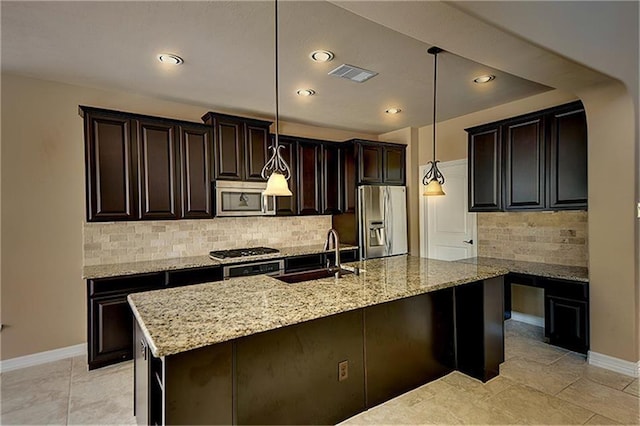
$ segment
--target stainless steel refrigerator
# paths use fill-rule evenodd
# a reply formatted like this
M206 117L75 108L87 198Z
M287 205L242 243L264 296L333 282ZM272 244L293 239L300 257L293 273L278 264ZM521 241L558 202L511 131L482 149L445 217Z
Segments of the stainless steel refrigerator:
M408 253L407 238L406 187L402 186L359 186L358 191L358 218L359 242L361 258L365 259L403 254Z

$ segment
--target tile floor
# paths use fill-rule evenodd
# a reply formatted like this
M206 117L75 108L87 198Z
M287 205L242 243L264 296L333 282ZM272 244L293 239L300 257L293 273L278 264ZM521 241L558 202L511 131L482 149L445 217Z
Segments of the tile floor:
M584 356L542 343L542 328L507 320L505 346L506 361L501 367L501 375L484 384L457 371L347 420L343 424L628 424L640 424L640 389L636 379L586 364ZM132 362L87 372L84 357L69 359L1 374L1 424L136 424L132 414L132 386L133 366Z

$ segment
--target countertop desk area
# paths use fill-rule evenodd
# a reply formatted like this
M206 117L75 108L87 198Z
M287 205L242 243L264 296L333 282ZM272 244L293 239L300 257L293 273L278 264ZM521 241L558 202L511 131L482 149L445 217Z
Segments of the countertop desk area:
M509 270L489 266L432 260L407 255L350 263L361 268L360 274L288 284L266 275L230 279L219 282L131 294L128 299L136 320L136 415L139 423L228 423L335 423L457 369L485 381L498 374L498 366L504 359L503 308L503 277Z

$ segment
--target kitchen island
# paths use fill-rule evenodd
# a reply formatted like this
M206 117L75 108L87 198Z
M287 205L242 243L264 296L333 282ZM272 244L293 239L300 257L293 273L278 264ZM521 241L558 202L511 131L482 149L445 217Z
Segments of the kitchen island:
M504 356L502 318L503 269L470 264L429 260L407 255L352 263L362 270L361 274L289 284L265 275L231 279L226 281L129 295L128 299L136 319L136 415L140 423L317 423L335 423L456 369L484 380L495 376Z

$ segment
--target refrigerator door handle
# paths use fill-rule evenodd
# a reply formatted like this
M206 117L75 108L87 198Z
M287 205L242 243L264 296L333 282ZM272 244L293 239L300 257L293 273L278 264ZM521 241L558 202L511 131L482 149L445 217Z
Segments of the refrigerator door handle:
M384 225L385 233L389 236L393 236L392 221L392 213L393 215L392 204L390 201L390 195L388 187L383 187L384 213ZM384 242L385 244L385 255L387 256L392 253L392 238L386 238Z

